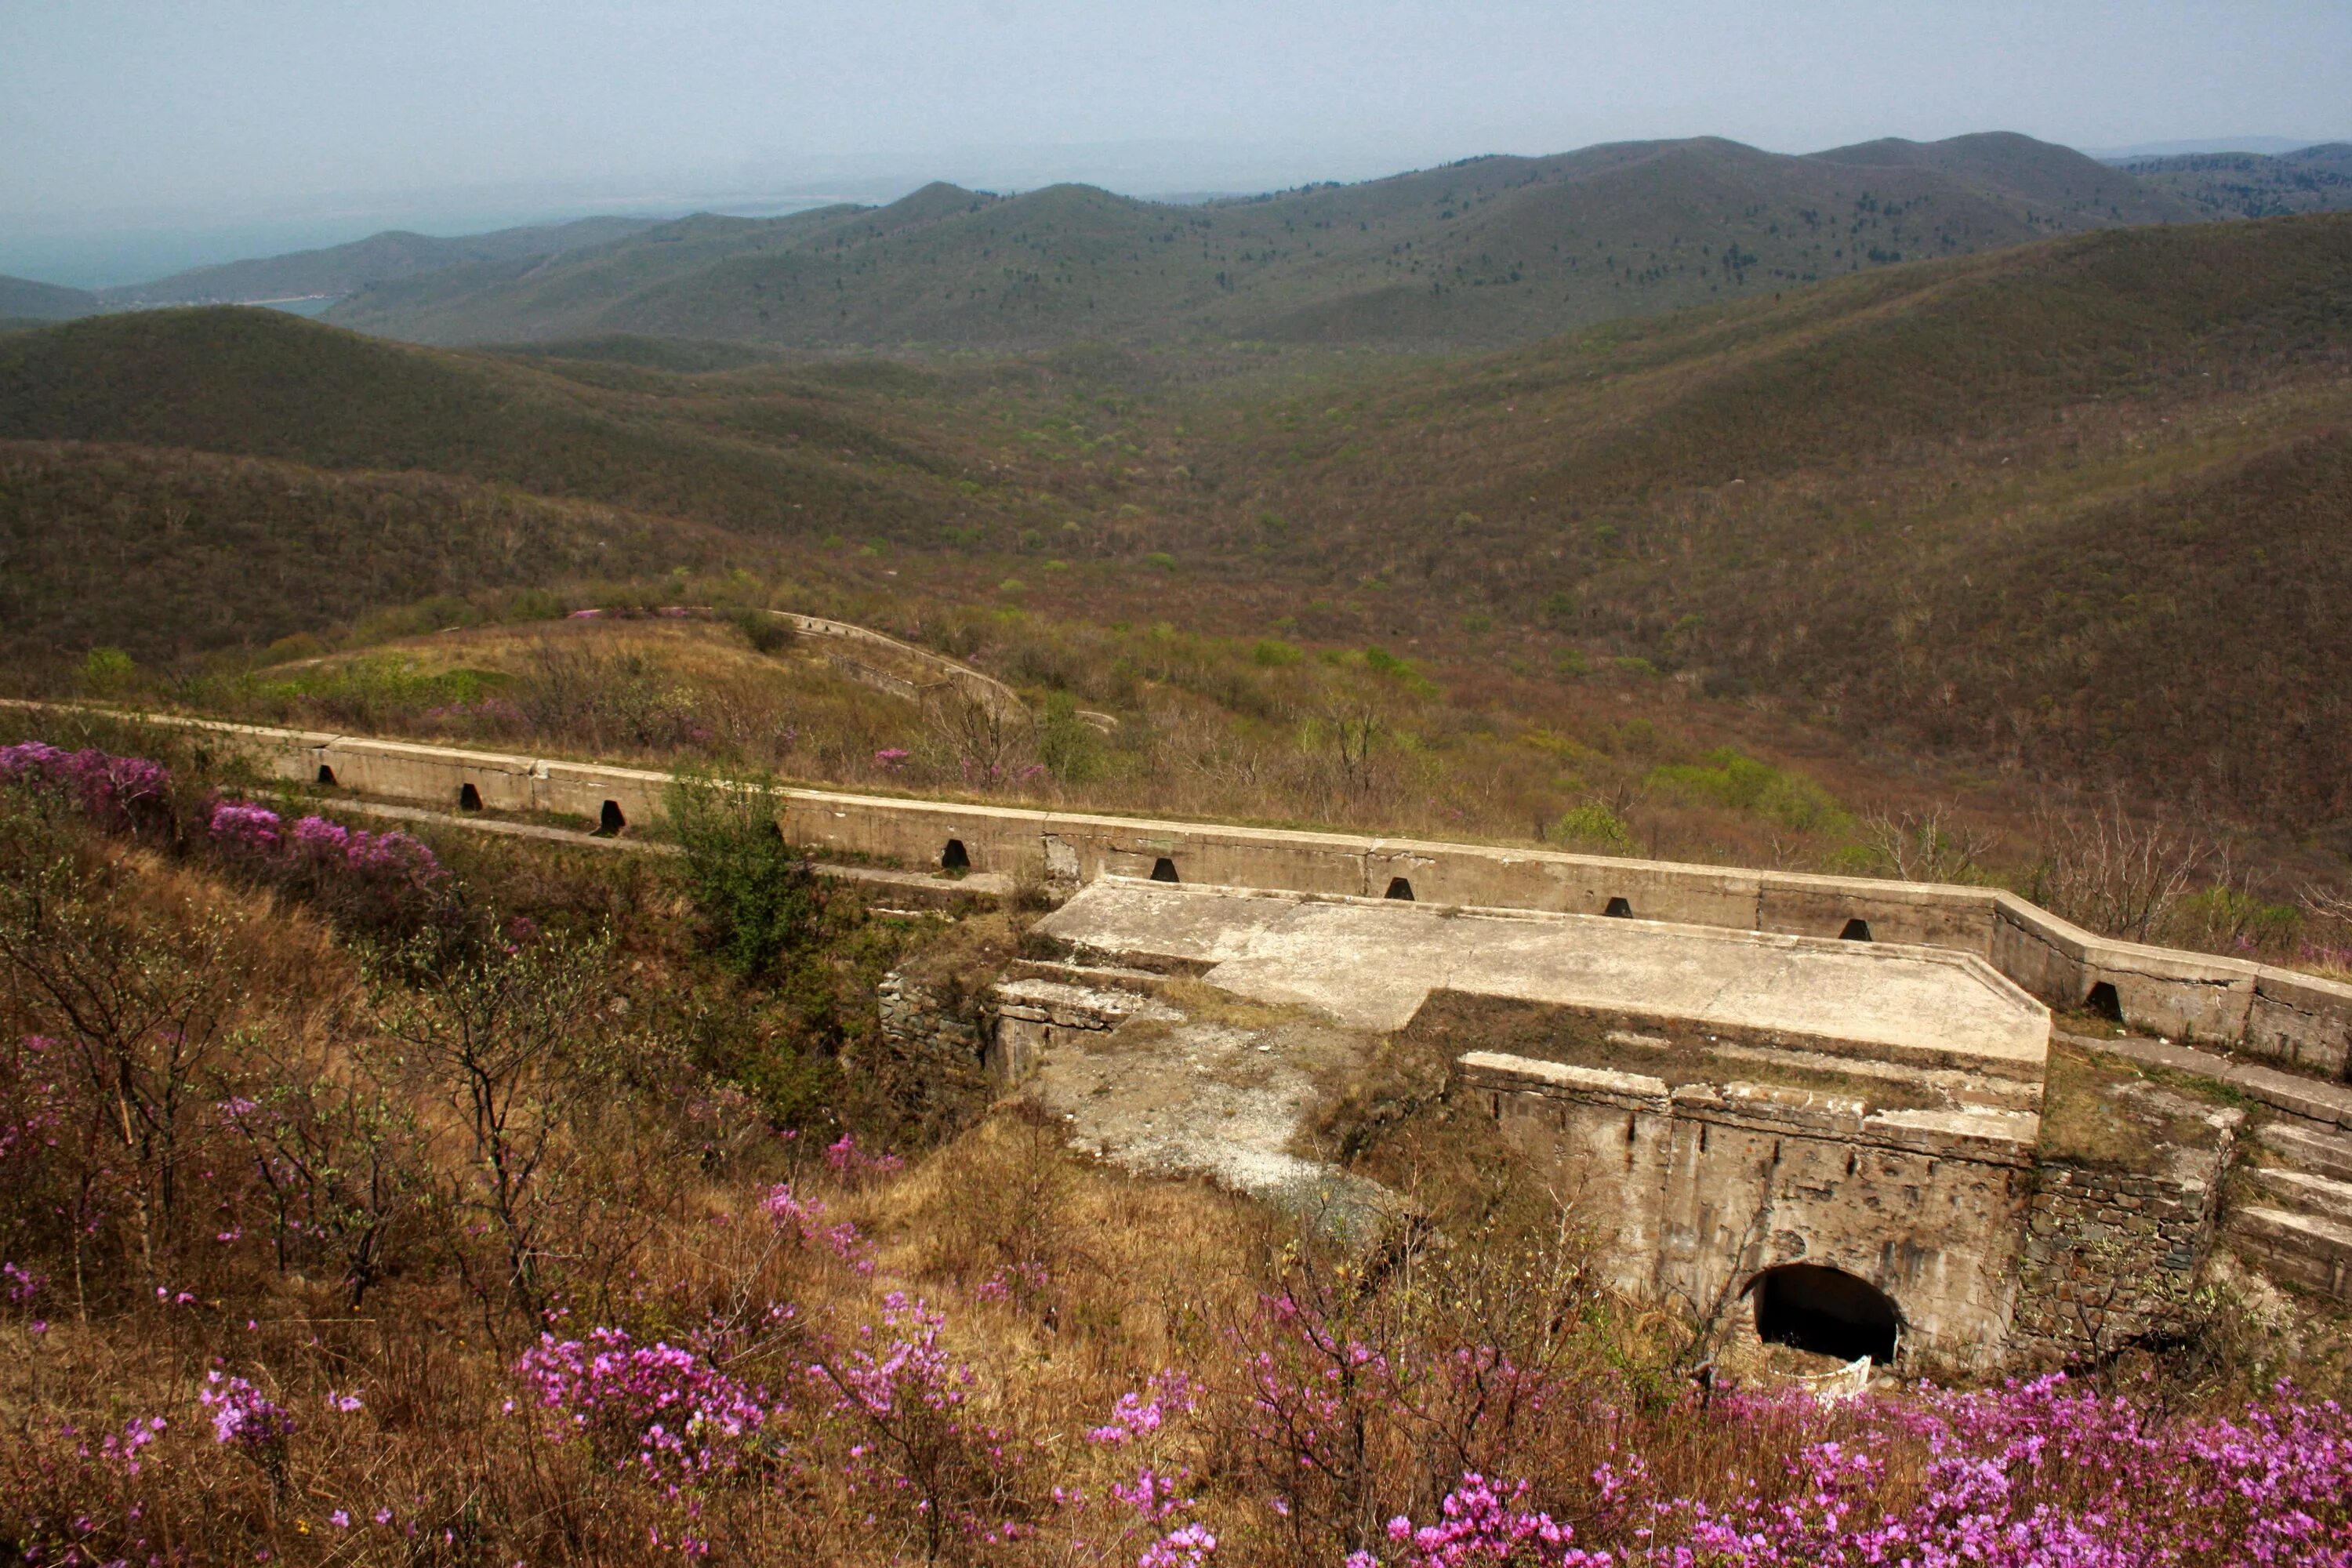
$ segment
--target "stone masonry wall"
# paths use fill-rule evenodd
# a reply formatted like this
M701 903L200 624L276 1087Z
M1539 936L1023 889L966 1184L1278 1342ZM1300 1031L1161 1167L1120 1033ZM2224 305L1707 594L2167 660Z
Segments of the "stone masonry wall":
M2012 1328L2012 1348L2021 1358L2048 1365L2095 1360L2134 1343L2161 1341L2187 1326L2197 1272L2210 1248L2218 1213L2219 1175L2227 1165L2231 1142L2225 1132L2219 1150L2172 1174L2126 1173L2059 1163L2042 1163L2030 1207L2020 1291Z
M982 1062L990 1023L977 998L950 1003L894 971L885 975L877 989L882 1034L894 1052L914 1068L934 1067L964 1073L977 1069Z

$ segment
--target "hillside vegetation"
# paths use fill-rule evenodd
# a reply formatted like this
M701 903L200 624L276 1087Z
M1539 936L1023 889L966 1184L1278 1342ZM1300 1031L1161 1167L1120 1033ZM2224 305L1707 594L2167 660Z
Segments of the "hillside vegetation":
M673 566L709 567L747 552L741 540L706 528L593 503L558 501L440 474L341 474L280 461L144 447L0 441L0 657L21 660L100 646L122 649L142 662L171 660L229 645L256 646L440 595L667 573Z
M1330 1132L1412 1212L1367 1247L1322 1219L1080 1153L1051 1110L1003 1096L971 1063L885 1033L875 997L884 974L982 975L1022 950L1034 911L965 896L948 920L913 918L819 879L733 791L677 780L682 853L657 857L422 826L423 840L311 790L260 784L166 737L72 722L0 747L0 1540L17 1562L368 1564L755 1563L833 1568L1413 1564L1547 1561L1682 1568L1734 1542L1760 1562L1858 1562L1919 1541L1958 1562L1988 1540L2193 1568L2295 1560L2352 1531L2341 1331L2318 1313L2219 1290L2182 1352L2129 1346L2080 1376L1963 1392L1916 1380L1842 1405L1742 1391L1708 1355L1722 1313L1613 1292L1587 1237L1609 1221L1475 1101L1386 1073L1332 1088Z
M0 321L62 321L90 313L100 308L97 297L86 291L12 277L0 276Z
M370 331L441 343L637 332L827 348L910 344L1016 350L1083 339L1455 345L1523 342L1591 321L1750 294L1920 258L1969 252L2078 229L2192 217L2189 207L2077 153L2016 135L1979 135L1927 145L1891 140L1800 158L1715 139L1604 145L1550 158L1489 157L1357 184L1315 186L1253 199L1172 206L1067 184L1004 198L936 184L883 208L834 207L764 222L698 216L549 262L483 262L373 288L339 305L329 319Z
M1013 606L1067 634L1122 622L1330 647L1387 647L1490 714L1529 702L1528 682L1581 687L1640 712L1713 698L1694 723L1748 747L1819 757L1819 733L2021 780L2126 790L2326 847L2350 843L2352 757L2339 708L2352 642L2341 586L2352 297L2352 216L2129 229L1855 274L1766 297L1606 324L1506 354L1372 363L1314 350L1203 352L1084 344L996 360L821 360L708 342L607 335L483 353L404 347L258 311L153 312L0 338L0 436L265 455L315 469L430 471L726 530L766 580L857 588L861 616L938 637L911 596ZM18 595L51 620L32 635L68 650L116 617L70 607L53 585ZM1047 658L1034 679L1099 708L1102 672ZM226 618L185 615L226 643L257 636ZM579 552L554 551L562 574L595 574Z

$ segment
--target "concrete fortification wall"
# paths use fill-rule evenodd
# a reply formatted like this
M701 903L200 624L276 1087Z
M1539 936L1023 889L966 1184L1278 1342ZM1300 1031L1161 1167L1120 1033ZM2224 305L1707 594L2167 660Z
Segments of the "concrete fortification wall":
M1612 1285L1637 1295L1682 1300L1703 1318L1738 1319L1737 1291L1769 1272L1795 1263L1831 1268L1862 1280L1900 1303L1911 1348L1957 1361L1993 1358L2004 1344L2015 1303L2026 1215L2034 1193L2032 1115L1997 1111L1868 1111L1859 1100L1754 1084L1669 1086L1655 1078L1474 1051L1457 1064L1463 1080L1508 1131L1560 1162L1577 1190L1577 1210L1608 1227L1594 1253L1615 1271Z
M1165 821L795 789L779 792L779 823L787 837L819 851L914 868L939 867L954 843L971 869L1072 885L1114 875L1356 897L1396 896L1446 905L1595 913L1794 935L1840 937L1863 921L1871 940L1950 948L1979 955L2034 995L2058 1008L2112 1007L2134 1028L2175 1038L2207 1041L2331 1079L2344 1076L2352 1026L2352 987L2243 961L2118 942L2084 931L2002 890L1580 856L1555 851ZM653 770L549 760L372 738L154 716L146 721L203 731L282 779L331 783L367 795L429 805L575 815L615 828L658 818L667 775Z

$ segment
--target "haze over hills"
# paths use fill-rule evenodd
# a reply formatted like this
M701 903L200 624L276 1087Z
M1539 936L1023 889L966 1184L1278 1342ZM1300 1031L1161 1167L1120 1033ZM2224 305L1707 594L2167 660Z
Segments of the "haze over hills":
M100 290L95 298L106 307L251 301L349 294L366 286L467 263L533 259L612 241L653 226L651 220L596 216L560 225L520 226L451 238L402 231L387 231L341 246L194 268L142 285Z
M2080 154L2021 136L1990 133L1926 145L1891 140L1794 158L1715 139L1605 145L1551 158L1490 157L1358 184L1313 187L1247 200L1175 207L1067 185L1002 198L937 184L882 209L835 207L765 222L699 216L541 264L478 263L368 288L337 307L329 319L369 331L440 343L519 341L615 331L766 342L822 349L910 343L1013 350L1088 338L1159 342L1241 338L1297 342L1470 345L1525 342L1598 320L1761 292L1906 259L1980 250L2083 228L2188 219L2187 205Z
M2131 160L2119 165L2146 184L2192 205L2201 216L2220 218L2257 218L2301 212L2352 209L2352 143L2331 142L2273 156L2253 153L2205 153Z

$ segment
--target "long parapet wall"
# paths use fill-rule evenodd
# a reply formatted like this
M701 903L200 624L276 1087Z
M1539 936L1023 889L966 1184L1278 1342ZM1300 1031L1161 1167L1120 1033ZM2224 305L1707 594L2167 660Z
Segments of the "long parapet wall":
M1860 920L1872 939L1951 948L1978 954L2032 994L2059 1008L2112 1005L2132 1026L2174 1038L2210 1041L2310 1073L2342 1079L2352 1029L2352 987L2249 962L2114 941L2084 931L2002 890L1582 856L1555 851L1141 819L794 789L779 792L780 827L794 843L913 867L939 867L953 843L971 869L1070 884L1112 875L1356 897L1405 896L1436 904L1597 913L1806 936L1840 937ZM523 757L393 740L231 724L180 716L110 713L106 716L203 733L276 777L433 805L571 814L611 823L657 820L668 778L660 771Z

